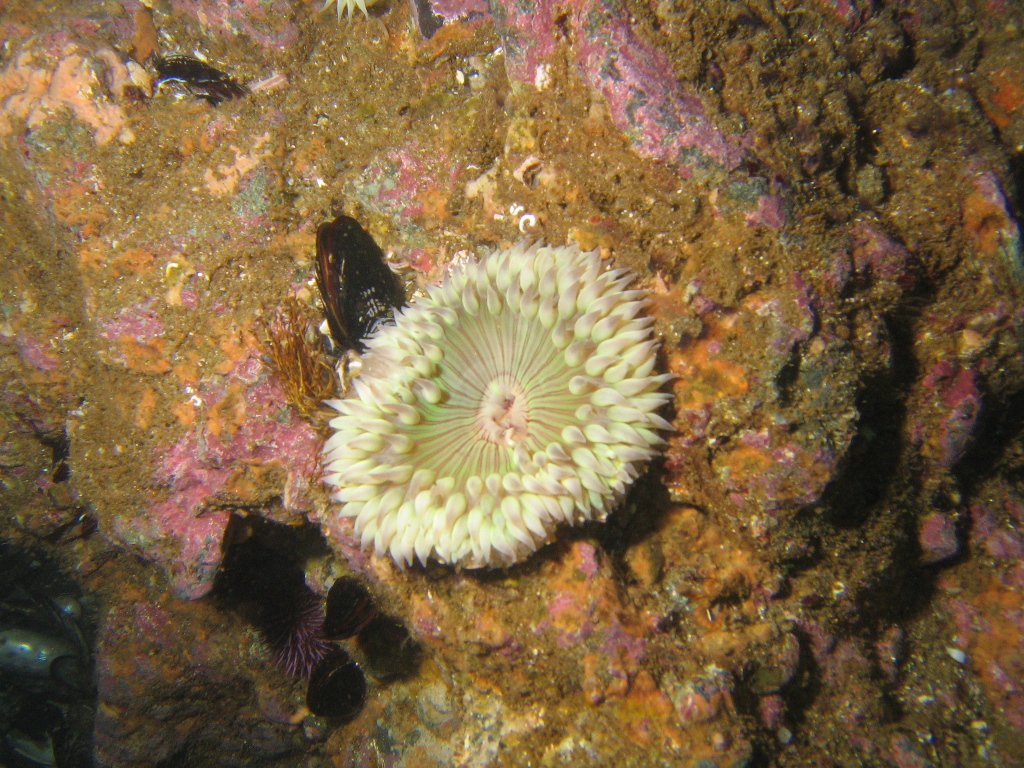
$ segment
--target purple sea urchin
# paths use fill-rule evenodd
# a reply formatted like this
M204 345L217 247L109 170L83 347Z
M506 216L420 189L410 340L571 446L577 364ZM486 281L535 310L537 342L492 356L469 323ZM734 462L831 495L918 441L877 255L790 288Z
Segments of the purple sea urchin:
M307 678L331 649L323 631L325 618L322 598L307 586L302 564L312 542L312 528L287 525L253 515L231 515L223 540L224 557L214 588L214 594L227 605L237 610L254 625L270 650L274 662L290 675Z
M321 660L329 654L330 646L323 635L324 615L321 598L311 590L306 588L296 593L294 602L288 606L281 605L276 611L265 613L262 631L270 645L274 662L289 675L295 677L308 678Z
M656 349L642 291L626 289L633 275L625 269L605 271L598 253L521 243L511 249L497 251L458 270L396 315L395 324L382 327L368 339L361 373L352 380L353 393L328 403L340 413L329 423L336 431L324 446L326 477L343 516L350 516L365 548L372 543L379 554L388 552L400 566L431 558L468 567L514 564L551 539L558 524L603 519L663 441L656 431L671 426L654 412L670 397L657 391L669 375L654 375Z

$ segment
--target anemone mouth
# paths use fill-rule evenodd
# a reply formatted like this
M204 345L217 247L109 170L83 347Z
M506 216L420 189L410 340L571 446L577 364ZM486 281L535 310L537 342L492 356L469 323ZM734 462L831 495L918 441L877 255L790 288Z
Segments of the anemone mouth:
M513 448L528 437L530 433L530 408L526 390L512 377L493 379L484 392L477 410L476 423L480 431L479 435L481 439L495 445Z
M400 565L431 559L468 566L507 565L523 558L552 537L557 524L604 518L662 441L656 431L671 426L655 412L669 397L656 391L669 376L653 374L656 350L642 292L626 288L632 276L625 270L605 271L597 253L522 244L467 265L397 315L395 325L383 327L368 341L362 372L354 379L350 397L329 402L340 414L330 422L336 431L324 446L326 477L343 516L352 517L363 546L390 553Z

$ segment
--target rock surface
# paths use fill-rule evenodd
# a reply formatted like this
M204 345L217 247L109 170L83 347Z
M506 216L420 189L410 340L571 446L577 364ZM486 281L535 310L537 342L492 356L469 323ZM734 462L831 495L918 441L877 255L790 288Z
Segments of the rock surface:
M404 3L386 2L341 24L305 0L26 3L1 10L0 107L0 365L6 385L0 400L0 536L48 548L98 605L96 750L101 765L489 766L524 765L1013 765L1024 744L1021 498L1024 277L1020 232L1019 153L1024 130L1024 12L1001 2L623 3L415 2L416 28ZM668 450L605 524L580 527L509 571L467 573L434 566L404 571L361 549L320 488L317 453L325 422L295 406L266 346L267 318L288 299L317 315L312 263L316 225L340 212L357 217L383 246L409 293L438 280L455 258L527 237L600 249L610 264L633 268L648 292L674 397ZM366 708L345 726L308 715L303 684L280 671L241 607L212 595L231 516L260 515L292 531L317 523L325 536L303 553L309 586L323 594L337 576L356 573L423 655L410 670L378 667L390 650L342 641L370 675ZM250 90L215 107L168 82L155 87L151 55L196 54ZM313 321L302 337L319 343Z

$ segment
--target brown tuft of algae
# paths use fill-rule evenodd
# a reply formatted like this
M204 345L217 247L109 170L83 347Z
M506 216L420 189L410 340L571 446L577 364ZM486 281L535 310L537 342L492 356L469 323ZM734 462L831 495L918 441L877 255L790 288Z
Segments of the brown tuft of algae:
M327 413L323 401L335 394L335 378L333 368L317 337L316 314L313 308L290 296L284 303L260 322L257 335L261 350L268 359L270 368L282 383L289 403L307 420L315 422L325 421Z

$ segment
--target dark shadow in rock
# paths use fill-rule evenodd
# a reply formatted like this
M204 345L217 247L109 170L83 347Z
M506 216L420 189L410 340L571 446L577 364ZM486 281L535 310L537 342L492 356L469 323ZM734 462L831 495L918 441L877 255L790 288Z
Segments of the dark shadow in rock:
M899 471L905 467L905 445L902 437L904 424L907 416L906 393L918 374L913 354L913 333L909 315L887 320L893 361L891 368L867 381L856 400L859 414L858 430L849 447L840 472L827 486L820 503L830 524L839 528L855 528L861 526L876 507L892 498Z
M224 555L211 595L223 607L235 610L255 627L270 647L275 662L291 676L308 677L321 659L328 654L329 647L322 629L324 617L321 598L305 584L304 564L310 555L326 552L326 544L318 528L312 525L294 526L273 522L253 514L248 516L232 515L222 543Z

